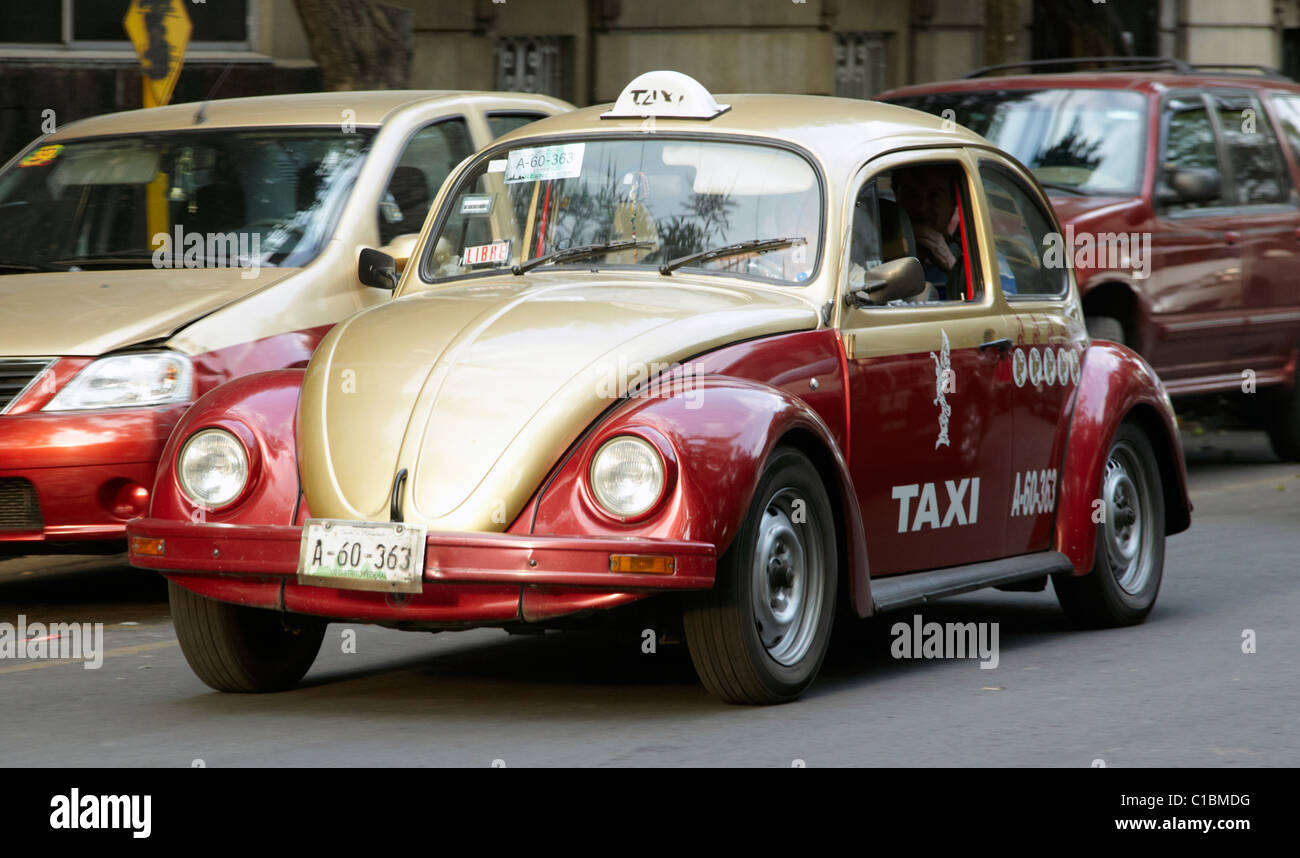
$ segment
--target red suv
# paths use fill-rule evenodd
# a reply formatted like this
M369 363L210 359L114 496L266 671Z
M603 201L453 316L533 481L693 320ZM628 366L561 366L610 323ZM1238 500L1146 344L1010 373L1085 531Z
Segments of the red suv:
M1119 341L1139 351L1158 372L1172 397L1226 393L1243 402L1243 412L1268 430L1275 450L1282 459L1300 460L1300 396L1297 392L1297 351L1300 344L1300 232L1300 86L1266 67L1194 66L1174 59L1093 58L988 67L959 80L892 90L877 99L942 116L978 132L1028 166L1053 201L1064 232L1042 246L1043 263L1074 266L1089 331L1095 338ZM1094 65L1087 72L1007 75L1008 71L1066 63ZM989 200L996 220L998 200Z

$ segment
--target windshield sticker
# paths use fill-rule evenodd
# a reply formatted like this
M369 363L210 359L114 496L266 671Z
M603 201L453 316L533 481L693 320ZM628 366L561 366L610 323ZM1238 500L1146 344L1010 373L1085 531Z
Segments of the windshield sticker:
M478 215L488 215L491 211L494 197L490 195L485 194L481 195L466 195L462 200L460 211L461 216Z
M63 144L55 144L41 147L30 154L19 163L19 167L44 166L52 162L58 155L63 148Z
M506 168L507 160L505 159L493 159L489 161L487 172L490 173L497 173L504 172Z
M500 241L489 244L465 247L461 264L468 266L483 264L501 264L509 261L510 255L510 241Z
M577 177L580 173L586 143L574 143L509 151L505 180L507 184L531 181L544 181Z

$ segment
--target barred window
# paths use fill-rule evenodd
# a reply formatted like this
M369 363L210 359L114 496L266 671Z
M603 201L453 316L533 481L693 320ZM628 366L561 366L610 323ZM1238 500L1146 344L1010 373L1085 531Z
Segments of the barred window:
M569 100L571 55L567 38L552 36L499 37L496 43L496 89L501 90L544 94Z
M887 88L889 34L873 32L836 33L835 62L835 81L834 96L867 99Z

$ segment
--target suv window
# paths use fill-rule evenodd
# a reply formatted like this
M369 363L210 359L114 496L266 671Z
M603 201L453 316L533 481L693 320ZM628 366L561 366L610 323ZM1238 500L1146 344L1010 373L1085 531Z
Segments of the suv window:
M1223 172L1219 159L1213 123L1203 100L1198 97L1191 97L1184 99L1174 99L1168 103L1163 156L1161 160L1162 171L1166 174L1177 168L1190 168L1214 170L1222 176ZM1222 205L1218 199L1199 202L1180 202L1169 206L1169 210L1183 210Z
M1066 292L1068 281L1064 258L1059 265L1049 265L1050 260L1045 251L1053 240L1060 241L1050 217L1017 177L998 165L983 163L980 169L980 176L989 205L1000 283L1003 293L1010 298L1021 296L1060 296Z
M397 163L379 206L379 223L380 245L386 245L399 235L420 232L432 201L451 170L474 151L466 122L461 117L437 122L418 131L412 136Z
M1250 205L1284 203L1290 199L1291 188L1282 154L1258 99L1248 93L1215 93L1213 97L1233 175L1233 202L1238 205Z
M933 162L906 166L887 171L868 181L858 193L855 204L850 247L849 289L859 288L870 268L907 256L917 257L922 263L929 288L926 292L906 301L893 302L900 305L928 302L979 300L982 296L978 259L966 253L974 236L970 223L970 209L963 168L957 163ZM967 289L967 271L974 271L974 290Z
M1272 97L1271 104L1294 156L1300 163L1300 96L1292 95L1281 95Z

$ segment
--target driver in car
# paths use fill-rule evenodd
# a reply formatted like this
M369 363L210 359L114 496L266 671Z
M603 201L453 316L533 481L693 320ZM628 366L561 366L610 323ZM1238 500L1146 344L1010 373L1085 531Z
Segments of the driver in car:
M923 165L898 169L892 176L894 195L910 218L917 246L918 256L923 265L926 281L933 286L938 300L963 297L965 284L961 246L954 234L958 227L955 188L960 174L949 165Z

